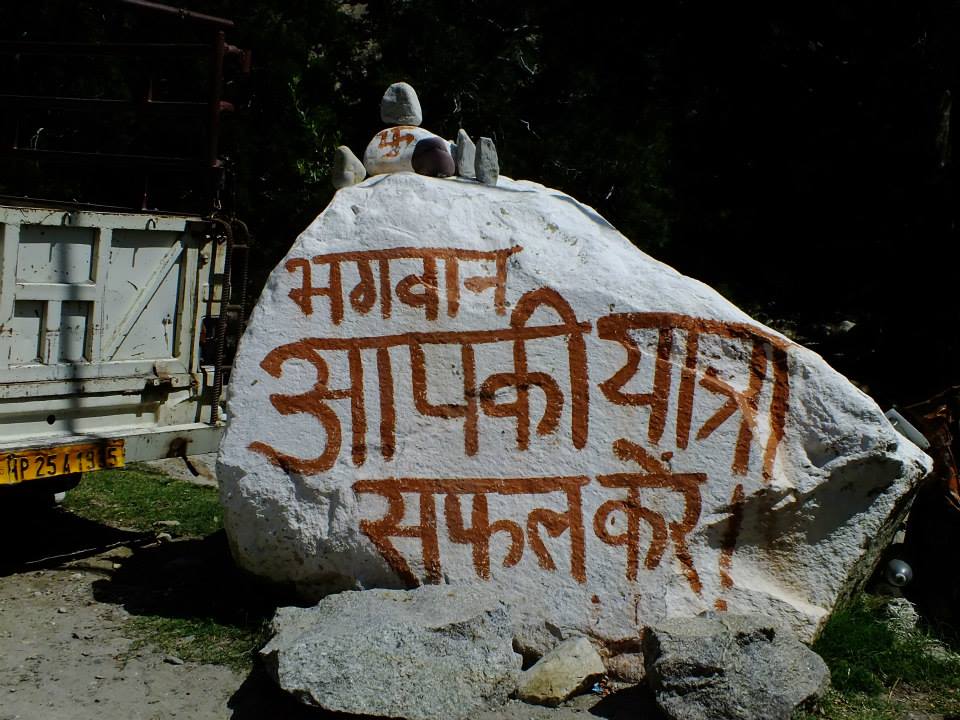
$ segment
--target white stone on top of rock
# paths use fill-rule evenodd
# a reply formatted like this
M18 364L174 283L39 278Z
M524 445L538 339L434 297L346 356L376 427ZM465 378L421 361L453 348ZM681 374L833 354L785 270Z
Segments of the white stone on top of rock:
M457 140L455 144L453 153L456 166L456 173L458 176L472 179L476 177L475 166L476 146L463 128L458 130Z
M475 151L474 170L476 179L480 182L486 185L496 185L499 177L499 164L498 157L495 145L491 138L481 137Z
M431 132L422 128L411 126L398 126L385 129L377 133L366 147L363 157L363 164L368 175L372 176L382 174L402 172L414 172L412 162L415 146L421 139L436 138L447 144L448 142Z
M267 668L279 685L302 701L334 712L408 718L412 720L452 720L502 705L515 690L522 658L512 650L511 622L504 605L490 593L467 586L433 586L410 591L376 590L335 593L311 608L281 607L272 621L273 639L260 651Z
M605 669L603 661L591 642L586 637L574 637L562 642L527 670L522 672L518 682L517 697L526 702L542 705L555 706L586 689L594 682L604 675Z
M645 631L644 650L648 681L660 708L672 720L789 720L799 705L824 693L830 682L830 670L819 656L796 639L788 629L771 620L756 616L711 613L693 618L673 618Z
M237 563L258 576L292 585L313 598L337 590L481 581L512 605L535 604L544 622L599 641L634 641L645 625L714 608L774 616L809 642L844 592L870 572L931 461L891 426L874 402L813 353L752 319L711 289L640 252L593 210L561 192L503 177L496 186L396 172L340 190L272 273L239 345L218 468L226 529Z
M422 122L422 111L418 97L413 87L404 81L392 84L388 87L381 101L380 108L381 120L385 123L392 125L402 125L419 126Z
M363 181L367 175L363 164L347 146L340 145L335 150L333 167L331 173L331 181L334 187L338 189L351 186Z

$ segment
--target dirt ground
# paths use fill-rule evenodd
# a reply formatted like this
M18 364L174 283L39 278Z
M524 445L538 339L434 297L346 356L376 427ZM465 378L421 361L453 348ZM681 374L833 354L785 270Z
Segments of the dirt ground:
M78 518L59 508L4 520L1 532L4 545L3 563L0 567L0 720L74 720L190 718L194 720L244 720L271 716L298 717L301 712L258 671L245 675L220 665L185 663L150 646L138 647L127 627L136 613L180 615L189 610L182 600L196 591L211 591L223 574L210 566L222 563L226 549L217 542L186 540L158 545L145 535L116 530Z
M307 708L280 691L259 667L244 673L219 665L185 662L154 647L137 642L130 626L136 616L234 618L238 607L257 613L259 590L234 569L222 532L205 538L157 542L155 534L124 531L86 520L58 507L0 516L0 663L0 720L163 720L174 717L195 720L259 720L266 718L313 720L348 718ZM568 708L540 708L515 702L504 708L475 716L475 720L560 720L656 716L642 710L650 701L631 689L611 697L587 696L573 700ZM268 614L277 599L264 597L259 609Z

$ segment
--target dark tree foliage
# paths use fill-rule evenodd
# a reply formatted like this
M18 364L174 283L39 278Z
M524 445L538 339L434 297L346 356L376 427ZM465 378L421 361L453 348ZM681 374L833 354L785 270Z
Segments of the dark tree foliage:
M959 381L955 246L957 177L951 156L951 106L960 67L958 6L945 0L857 0L757 5L669 0L658 3L522 3L499 0L387 0L365 3L305 0L181 0L192 9L229 17L238 22L229 39L255 53L249 107L239 127L234 159L239 172L237 204L259 238L254 273L259 282L333 193L326 180L334 147L345 143L359 155L380 124L377 104L388 83L407 79L419 92L427 128L449 138L460 128L496 139L504 175L544 182L593 205L642 249L717 288L757 316L794 333L886 402L907 402ZM96 37L125 12L109 0L37 4L55 35ZM831 330L846 319L857 326L841 336Z

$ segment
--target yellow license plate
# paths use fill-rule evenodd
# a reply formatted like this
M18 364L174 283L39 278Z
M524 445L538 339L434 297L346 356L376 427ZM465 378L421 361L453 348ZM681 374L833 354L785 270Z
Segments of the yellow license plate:
M124 439L113 439L94 443L88 443L47 448L34 448L0 454L0 485L7 485L80 472L87 472L108 468L124 467Z

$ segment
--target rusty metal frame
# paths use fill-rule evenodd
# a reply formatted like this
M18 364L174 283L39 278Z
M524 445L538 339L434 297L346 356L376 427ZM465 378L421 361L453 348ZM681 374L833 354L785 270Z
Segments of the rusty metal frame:
M234 105L222 98L226 58L238 59L240 74L250 73L250 52L226 43L225 30L235 25L229 20L147 0L116 0L115 5L136 11L172 15L211 31L210 42L105 42L101 43L24 41L0 42L0 56L13 56L15 67L19 68L21 58L30 56L140 58L172 60L183 58L208 58L209 68L208 94L205 101L157 101L153 99L153 72L149 77L141 97L135 101L95 97L67 97L52 95L0 94L0 112L13 119L14 137L0 148L0 158L13 161L15 168L24 163L35 163L41 167L69 165L78 168L107 166L125 168L144 183L139 203L124 202L94 203L95 206L150 211L184 212L184 207L153 207L150 188L152 176L159 171L176 173L198 192L206 204L203 214L210 214L221 209L218 190L224 180L225 167L219 153L221 116L234 110ZM152 155L133 152L86 152L75 150L45 150L25 146L26 138L20 127L25 111L50 110L65 113L93 113L109 115L136 113L173 119L197 119L203 121L205 135L202 152L177 155ZM15 193L14 198L43 202L71 202L70 198L44 198Z

